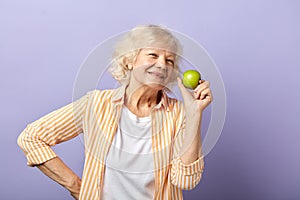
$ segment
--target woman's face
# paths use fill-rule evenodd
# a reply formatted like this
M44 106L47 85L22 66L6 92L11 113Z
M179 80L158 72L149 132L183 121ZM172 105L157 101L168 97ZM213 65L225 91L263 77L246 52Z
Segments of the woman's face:
M130 64L132 68L131 78L129 84L136 84L136 86L143 85L147 85L157 89L163 89L172 79L175 73L174 65L175 61L175 54L162 49L152 48L145 48L140 50L134 63Z

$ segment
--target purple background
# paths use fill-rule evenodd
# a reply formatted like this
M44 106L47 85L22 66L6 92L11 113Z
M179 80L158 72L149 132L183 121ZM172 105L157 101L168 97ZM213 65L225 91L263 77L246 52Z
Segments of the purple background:
M146 1L120 1L112 0L105 3L98 1L22 1L0 0L0 43L1 125L1 168L0 199L14 199L34 200L41 199L72 199L66 190L49 179L36 169L27 167L25 157L16 144L17 137L28 123L72 101L73 83L80 65L91 50L106 38L140 24L152 23L163 24L170 28L189 35L204 46L216 63L223 77L227 94L227 117L221 137L213 150L206 158L206 169L201 182L195 189L184 193L186 199L222 200L293 200L300 199L300 152L299 135L300 125L299 121L300 53L299 1L285 0L221 1L162 1L158 0ZM55 147L57 154L80 176L83 165L83 147L80 140L77 138Z

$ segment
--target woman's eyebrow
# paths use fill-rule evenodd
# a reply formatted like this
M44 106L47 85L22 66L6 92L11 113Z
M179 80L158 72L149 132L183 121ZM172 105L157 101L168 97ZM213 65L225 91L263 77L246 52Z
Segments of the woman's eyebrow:
M167 54L166 57L169 58L171 57L175 59L175 55L171 54Z

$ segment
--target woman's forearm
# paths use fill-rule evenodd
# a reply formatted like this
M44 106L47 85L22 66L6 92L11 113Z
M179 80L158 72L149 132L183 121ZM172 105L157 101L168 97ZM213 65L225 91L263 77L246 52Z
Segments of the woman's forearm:
M78 199L81 185L81 179L66 165L64 163L60 158L56 157L42 164L36 166L42 171L42 172L50 178L64 187L68 190L69 190L72 196L76 199Z
M185 138L183 142L181 154L181 159L184 164L189 164L197 160L202 154L202 147L201 142L202 144L201 137L201 129L202 113L200 114L196 112L187 112L186 115L186 124L184 132L184 138Z

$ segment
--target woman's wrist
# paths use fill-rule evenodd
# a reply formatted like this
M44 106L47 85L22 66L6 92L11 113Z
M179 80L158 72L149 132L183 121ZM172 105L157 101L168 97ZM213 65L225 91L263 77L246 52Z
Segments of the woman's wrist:
M67 189L72 193L73 193L78 191L79 192L81 185L81 179L75 174L69 179L71 180L67 182L69 183L64 187Z

